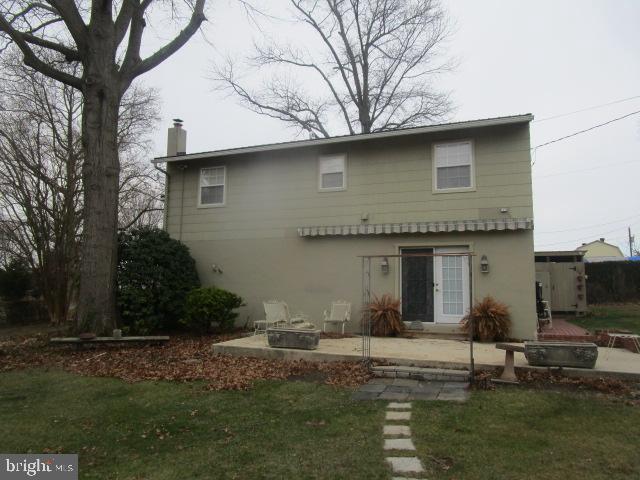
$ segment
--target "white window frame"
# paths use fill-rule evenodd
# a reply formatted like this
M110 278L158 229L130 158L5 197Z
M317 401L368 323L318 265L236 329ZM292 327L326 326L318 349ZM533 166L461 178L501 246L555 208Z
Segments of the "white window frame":
M450 193L476 191L475 165L475 154L474 141L471 139L460 139L458 140L454 140L434 143L432 147L432 189L434 193ZM466 187L438 188L437 176L438 174L438 169L436 161L436 152L437 146L455 144L461 144L467 142L470 146L470 186Z
M330 154L326 155L319 155L317 165L318 187L318 191L323 192L328 192L343 191L347 189L347 154ZM321 167L323 160L333 159L336 158L342 158L343 167L342 171L343 177L343 182L342 186L338 187L334 187L324 188L322 185L322 169ZM329 173L335 173L334 171Z
M198 179L198 208L212 208L223 207L226 205L227 191L227 170L226 165L215 165L201 168L199 172ZM223 187L223 198L221 203L202 203L202 177L205 170L215 169L218 168L223 168L223 183L221 184Z

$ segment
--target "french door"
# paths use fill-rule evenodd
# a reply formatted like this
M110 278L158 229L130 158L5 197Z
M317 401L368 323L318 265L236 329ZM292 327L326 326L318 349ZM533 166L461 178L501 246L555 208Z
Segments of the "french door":
M436 323L459 323L469 310L469 280L468 257L461 255L434 256L434 298L435 310L434 314ZM451 254L464 252L458 247L437 248L435 253Z
M403 257L401 266L402 276L401 285L402 283L402 315L403 321L409 322L413 322L417 321L427 323L434 323L434 256L417 256L415 257ZM407 254L426 254L431 255L435 252L433 248L403 248L400 253Z
M400 253L431 254L437 254L432 256L403 257L401 267L401 281L402 317L405 322L412 322L419 321L425 323L453 324L459 322L469 309L469 274L467 257L463 255L454 255L438 256L439 253L446 254L465 253L467 248L459 247L439 247L437 248L402 248Z

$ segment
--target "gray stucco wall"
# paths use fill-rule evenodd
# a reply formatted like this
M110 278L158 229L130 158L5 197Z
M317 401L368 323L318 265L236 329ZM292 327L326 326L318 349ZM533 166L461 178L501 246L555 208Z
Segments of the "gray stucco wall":
M328 149L309 148L189 162L183 171L178 163L169 165L169 183L167 205L167 229L174 238L179 238L190 247L203 282L226 288L243 296L248 304L241 313L238 323L263 317L261 301L274 298L287 301L292 311L304 311L320 324L322 311L328 308L332 299L344 298L354 303L352 330L357 328L361 295L360 254L397 254L399 245L430 246L468 246L474 253L474 295L477 299L489 293L510 305L514 321L514 337L534 338L536 323L535 317L533 231L516 231L308 238L298 238L297 228L301 226L359 224L362 214L368 213L370 223L497 218L508 216L519 218L533 217L528 125L522 124L429 136L425 135L342 145ZM434 193L432 187L432 142L471 138L474 143L476 187L473 191L454 193ZM197 208L198 176L200 168L212 165L227 165L227 199L224 207ZM319 192L317 186L317 155L344 152L347 156L348 189L336 192ZM398 294L397 265L392 259L390 273L384 276L374 261L373 292ZM479 258L487 254L492 270L487 274L479 274ZM212 263L224 269L222 274L212 272ZM500 214L500 208L508 208L508 213Z

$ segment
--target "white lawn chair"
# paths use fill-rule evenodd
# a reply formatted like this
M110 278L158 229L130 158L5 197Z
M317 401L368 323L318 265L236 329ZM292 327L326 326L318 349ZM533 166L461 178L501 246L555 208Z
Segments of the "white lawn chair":
M265 320L254 320L254 335L261 333L266 333L267 328L274 326L285 325L290 323L290 318L288 306L285 302L276 300L271 300L263 302L265 316Z
M326 324L341 324L342 328L342 334L344 334L345 324L350 320L351 310L351 303L344 300L338 300L333 302L332 302L330 314L325 309L324 313L323 330L326 333Z

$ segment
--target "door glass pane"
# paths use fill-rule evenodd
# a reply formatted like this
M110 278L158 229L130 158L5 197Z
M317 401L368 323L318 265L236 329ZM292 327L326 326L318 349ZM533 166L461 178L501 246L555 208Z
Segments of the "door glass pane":
M443 304L443 313L446 315L463 315L463 300L464 296L463 283L463 257L459 256L442 256Z

